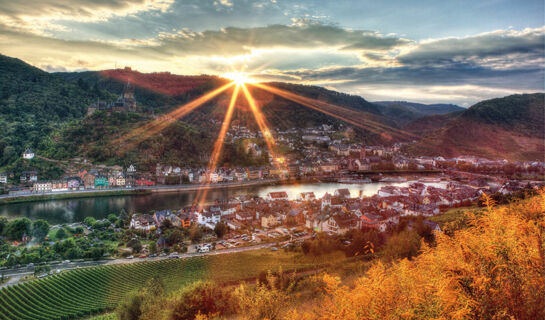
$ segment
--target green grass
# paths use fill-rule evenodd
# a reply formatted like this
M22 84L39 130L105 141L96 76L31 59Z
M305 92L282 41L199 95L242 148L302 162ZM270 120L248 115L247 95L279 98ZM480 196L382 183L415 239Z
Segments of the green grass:
M257 277L261 271L285 271L309 269L317 265L328 264L345 259L341 252L315 258L296 253L285 252L281 250L273 252L267 249L248 252L214 255L184 259L165 260L93 267L68 271L41 279L31 281L6 288L0 289L0 319L18 319L35 320L83 318L113 310L128 293L142 288L151 277L158 277L162 279L168 292L172 292L199 280L211 280L221 282L237 281Z
M471 206L467 207L451 208L445 212L427 219L431 221L439 224L441 228L447 223L455 221L463 217L466 212L475 212L483 209L477 206L476 206Z

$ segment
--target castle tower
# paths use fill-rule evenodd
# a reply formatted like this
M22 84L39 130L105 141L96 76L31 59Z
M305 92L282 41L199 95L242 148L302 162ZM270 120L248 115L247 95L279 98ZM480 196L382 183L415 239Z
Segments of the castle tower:
M128 80L127 84L124 89L122 95L122 99L124 103L124 106L130 111L136 111L135 89L130 83Z

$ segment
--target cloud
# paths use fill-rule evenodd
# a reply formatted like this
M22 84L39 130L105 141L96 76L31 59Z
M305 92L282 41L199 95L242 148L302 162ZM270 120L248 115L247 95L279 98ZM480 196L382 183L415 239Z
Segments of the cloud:
M474 36L459 38L448 38L424 41L412 50L398 56L397 59L403 64L407 65L436 66L458 64L464 63L471 65L489 65L492 67L504 68L506 66L512 66L512 63L523 63L528 60L543 59L545 53L544 49L545 45L544 37L545 33L545 27L533 29L526 29L521 31L513 30L500 30L484 33Z
M212 30L201 32L193 32L185 30L179 30L175 32L163 33L159 35L159 44L152 49L159 52L181 55L206 55L211 56L215 55L226 56L249 54L255 49L281 49L285 48L304 49L322 48L335 49L342 51L363 51L367 50L378 51L390 50L410 42L409 40L383 36L374 32L359 30L348 30L337 26L318 23L311 24L283 25L271 25L263 27L245 28L230 27L219 30Z
M0 1L0 23L15 28L37 33L45 33L45 30L62 30L64 26L54 23L58 20L71 20L80 22L97 21L104 21L112 17L119 16L126 16L146 11L158 11L165 12L172 4L176 0L102 0L98 1L90 0L35 0L30 4L24 1L11 1Z

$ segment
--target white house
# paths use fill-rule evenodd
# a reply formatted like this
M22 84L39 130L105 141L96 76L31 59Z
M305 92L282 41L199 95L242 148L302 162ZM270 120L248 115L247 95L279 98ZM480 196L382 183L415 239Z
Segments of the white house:
M25 159L29 159L29 160L34 158L35 154L34 153L31 149L26 149L24 153L23 154L23 158Z
M8 175L5 173L0 173L0 183L6 184L8 180Z
M218 213L210 212L199 212L197 211L194 213L198 224L206 225L208 227L212 229L214 228L217 223L221 221L221 213L217 212Z

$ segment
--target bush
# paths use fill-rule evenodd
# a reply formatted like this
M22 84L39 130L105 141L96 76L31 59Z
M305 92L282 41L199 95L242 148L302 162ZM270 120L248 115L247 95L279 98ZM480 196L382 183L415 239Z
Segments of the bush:
M232 298L229 291L210 282L197 282L190 287L181 291L181 296L174 300L172 309L170 319L175 320L179 320L194 319L199 314L207 316L225 316L231 314L234 306L230 305Z
M5 228L5 234L9 239L16 240L21 240L25 234L30 237L31 231L31 221L27 218L18 218L20 219L15 219L8 222Z

